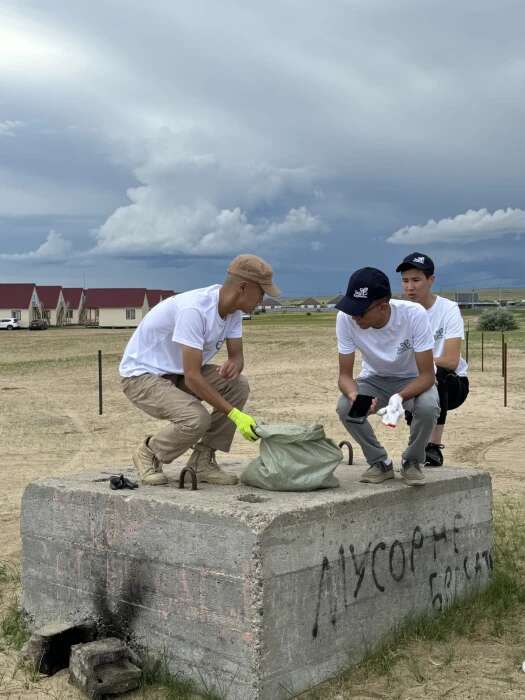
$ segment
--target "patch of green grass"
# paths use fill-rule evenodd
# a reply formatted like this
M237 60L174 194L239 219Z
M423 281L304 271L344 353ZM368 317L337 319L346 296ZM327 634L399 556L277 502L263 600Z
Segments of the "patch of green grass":
M196 684L192 679L186 678L179 674L174 674L170 672L168 665L166 656L164 655L157 659L146 656L143 660L143 664L142 687L143 691L152 686L159 687L166 691L165 700L195 700L198 698L204 700L222 700L222 695L212 690L208 690L202 691L198 689ZM202 684L206 687L206 683Z
M11 603L0 620L0 648L3 642L5 646L20 650L23 645L29 638L29 633L24 622L21 611L16 603Z
M245 322L244 329L248 328L252 326L265 326L276 325L278 326L295 325L335 326L335 312L319 312L313 311L309 313L295 312L274 312L260 313L253 317L251 321Z
M15 584L19 582L20 578L20 574L18 568L12 562L0 560L0 586L4 586L6 584Z
M29 637L17 600L17 593L20 583L20 573L18 567L11 562L2 560L0 562L0 600L2 600L3 608L0 614L0 647L19 649Z

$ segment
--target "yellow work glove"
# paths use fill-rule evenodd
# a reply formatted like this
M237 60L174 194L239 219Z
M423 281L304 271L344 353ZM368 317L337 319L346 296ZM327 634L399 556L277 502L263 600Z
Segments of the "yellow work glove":
M256 422L254 418L247 414L242 412L238 408L233 408L228 414L228 418L234 423L245 439L251 441L255 441L259 438L254 431L256 426Z

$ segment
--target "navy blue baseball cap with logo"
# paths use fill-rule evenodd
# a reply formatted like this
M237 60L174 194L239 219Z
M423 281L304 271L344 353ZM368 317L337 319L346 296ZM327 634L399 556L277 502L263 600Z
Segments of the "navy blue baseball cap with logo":
M405 257L401 263L396 267L396 272L402 272L412 268L418 269L433 275L434 273L434 264L431 258L428 256L418 252L414 252Z
M349 315L356 316L363 315L370 305L377 300L391 297L391 289L389 279L381 270L370 267L367 267L356 270L350 277L346 294L340 300L336 305L337 309Z

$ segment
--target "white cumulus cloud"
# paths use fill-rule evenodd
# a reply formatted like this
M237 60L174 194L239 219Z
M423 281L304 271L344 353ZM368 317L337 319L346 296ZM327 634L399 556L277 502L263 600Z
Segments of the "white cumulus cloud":
M61 234L51 229L48 235L46 241L35 250L24 253L6 254L0 254L0 259L15 262L35 261L46 262L55 262L64 260L70 256L72 249L72 243L68 240L63 238Z
M510 208L497 210L492 213L485 208L478 210L471 210L451 218L446 218L436 221L432 219L423 225L415 225L403 227L392 234L386 241L395 244L408 244L455 243L459 244L474 241L480 241L498 238L511 234L518 235L525 233L525 211L517 208Z
M309 210L308 204L315 201L314 173L307 168L291 168L253 162L225 155L209 135L195 132L176 134L165 129L160 132L158 138L147 145L148 151L133 172L142 185L128 190L129 204L114 211L96 233L97 242L93 252L118 255L142 256L175 255L209 256L238 253L243 250L255 250L270 243L281 246L298 237L321 234L327 230L319 216Z
M319 219L303 207L290 210L283 219L269 222L266 218L252 223L246 213L238 207L231 209L220 209L208 202L192 207L185 206L171 207L167 210L158 209L145 203L151 193L146 191L143 198L139 195L135 204L118 209L99 230L97 245L93 252L128 255L147 255L180 254L202 256L210 256L234 253L244 249L251 249L269 243L283 243L292 236L321 232L323 227Z

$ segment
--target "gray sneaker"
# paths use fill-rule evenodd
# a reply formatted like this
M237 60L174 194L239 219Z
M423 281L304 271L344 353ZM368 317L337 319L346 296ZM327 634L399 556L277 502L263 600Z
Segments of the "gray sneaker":
M425 485L425 476L419 463L415 460L403 460L402 463L401 476L407 485L416 486Z
M239 480L235 474L227 473L220 468L215 457L215 450L200 443L197 443L188 461L186 466L191 467L195 470L199 482L221 485L236 485Z
M145 485L164 485L168 483L168 479L162 470L162 466L159 460L148 446L148 442L151 436L147 436L144 441L132 455L133 462L138 473L141 483Z
M387 480L396 478L394 477L393 462L386 463L383 461L378 461L372 465L361 475L360 482L367 483L380 483Z

